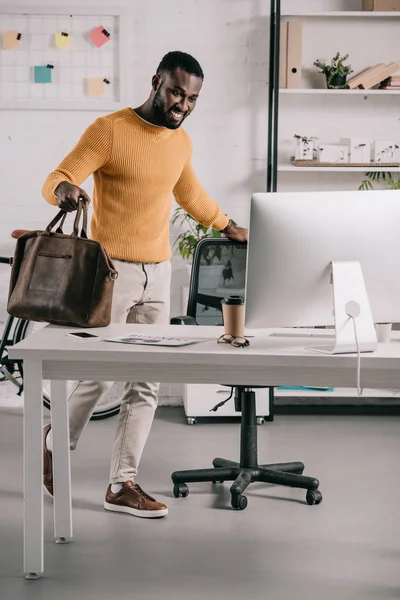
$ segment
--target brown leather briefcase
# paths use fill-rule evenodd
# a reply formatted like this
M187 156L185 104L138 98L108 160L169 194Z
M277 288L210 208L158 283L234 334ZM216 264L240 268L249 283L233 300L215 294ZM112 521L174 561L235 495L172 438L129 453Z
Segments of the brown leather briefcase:
M80 200L71 236L64 234L62 228L67 214L61 210L44 231L33 231L24 235L17 240L12 269L7 310L10 315L29 320L76 327L104 327L110 323L114 281L118 275L110 258L100 243L87 238L87 205ZM79 223L83 215L82 229L79 235ZM60 220L61 224L55 232L52 231Z

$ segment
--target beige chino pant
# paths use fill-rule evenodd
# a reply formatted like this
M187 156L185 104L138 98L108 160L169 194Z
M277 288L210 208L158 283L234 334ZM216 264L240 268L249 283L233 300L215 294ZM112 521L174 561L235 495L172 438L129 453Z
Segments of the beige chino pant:
M170 300L171 262L167 261L159 263L136 263L117 260L113 260L119 276L115 282L111 319L113 323L169 324ZM117 483L133 479L137 474L140 459L150 431L158 401L159 383L130 382L125 384L112 454L110 477L110 483ZM103 382L86 381L75 382L69 401L71 450L75 448L82 432L88 423L97 404L111 388L113 382Z

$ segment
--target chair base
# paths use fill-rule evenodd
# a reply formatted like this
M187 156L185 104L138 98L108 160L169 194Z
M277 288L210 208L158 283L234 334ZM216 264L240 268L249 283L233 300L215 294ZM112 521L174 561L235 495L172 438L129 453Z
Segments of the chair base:
M257 458L257 429L255 409L255 393L247 388L237 387L236 402L242 413L241 432L241 456L240 463L220 458L213 459L213 468L177 471L171 475L174 486L174 497L186 497L189 492L187 483L194 482L216 482L234 481L230 488L231 496L231 504L233 508L243 510L247 505L247 498L242 494L252 482L261 482L299 488L307 490L306 500L309 505L320 504L322 500L318 479L302 475L305 467L302 462L296 462L258 465Z
M174 486L173 492L175 497L186 497L189 491L186 483L195 482L203 482L222 483L226 481L234 481L230 489L232 508L243 510L247 505L247 498L242 494L250 484L256 482L262 482L300 488L307 490L306 500L309 505L319 504L322 500L322 494L318 489L320 481L311 477L303 476L304 464L300 462L262 465L255 467L242 467L236 462L216 457L213 462L214 468L193 470L177 471L172 474Z

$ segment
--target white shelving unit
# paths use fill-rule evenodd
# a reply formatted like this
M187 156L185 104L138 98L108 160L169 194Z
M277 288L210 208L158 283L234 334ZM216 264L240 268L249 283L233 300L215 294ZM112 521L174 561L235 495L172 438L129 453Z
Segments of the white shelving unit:
M365 167L356 166L320 167L307 166L303 167L298 167L294 165L290 164L279 164L278 167L278 171L285 172L295 172L299 173L306 172L353 172L359 172L363 173L370 172L400 172L400 167L379 167L367 165Z
M301 88L297 89L285 88L281 88L280 91L281 94L290 95L305 95L303 94L312 95L340 95L367 96L371 95L386 96L400 95L400 90L389 90L369 89L365 90L357 89L353 90L343 89L334 90L321 88L322 89L312 88Z
M320 12L292 13L291 14L287 13L281 15L281 20L295 18L391 18L400 18L400 12L392 11L383 12L371 11L327 11L322 13Z
M400 95L400 90L387 90L371 89L365 90L357 89L353 90L343 89L335 90L320 88L299 88L295 89L287 88L280 88L279 94L283 96L296 98L306 95L320 97L323 102L328 98L332 98L339 97L340 101L344 100L344 96L364 98L370 97L381 98L384 96L396 96ZM365 20L378 19L395 20L400 19L400 11L381 12L369 11L327 11L323 12L299 12L285 13L281 15L281 21L315 19L356 19ZM400 173L400 167L378 167L371 164L364 167L356 166L320 167L298 167L293 165L289 162L285 163L280 162L277 168L278 172L291 173L330 173L357 172L361 173L370 172L385 172ZM396 21L395 26L400 22Z
M382 390L364 389L362 397L358 398L356 388L340 388L333 391L301 390L283 390L275 389L275 398L298 399L297 402L307 404L308 399L314 400L317 404L329 400L330 404L345 403L347 399L352 399L355 404L365 401L366 404L373 404L375 399L381 399L384 404L388 405L392 401L400 399L400 390ZM391 97L400 95L400 90L386 90L370 89L366 90L354 89L333 90L322 88L311 88L306 87L295 89L280 88L279 93L288 103L299 101L303 110L308 97L316 103L336 102L341 103L346 102L345 96L348 96L348 105L352 107L357 98L362 99L371 97L379 103L384 96ZM297 12L282 14L281 21L294 20L298 21L310 19L314 21L331 20L331 27L340 27L340 20L351 19L360 24L369 24L369 28L375 22L370 19L377 19L385 24L388 20L396 19L392 26L397 27L400 23L400 12L335 11L335 12ZM290 174L313 174L334 173L340 176L345 173L387 172L400 173L400 167L381 167L373 165L357 166L319 167L312 166L304 167L297 167L288 162L281 161L277 167L278 172ZM293 106L288 104L286 108ZM284 106L281 111L285 110Z

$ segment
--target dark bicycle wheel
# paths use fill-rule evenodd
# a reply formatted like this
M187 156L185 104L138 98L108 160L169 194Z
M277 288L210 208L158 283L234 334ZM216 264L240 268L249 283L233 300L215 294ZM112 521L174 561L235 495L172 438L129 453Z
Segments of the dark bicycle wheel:
M120 403L119 399L111 397L109 393L97 406L90 420L101 420L118 414L120 409ZM13 345L19 342L31 334L36 326L40 327L43 325L34 323L30 321L19 319L16 324L14 329L12 341ZM46 408L50 410L51 408L50 383L49 381L43 381L43 403ZM23 364L22 361L17 363L22 380L23 378Z

